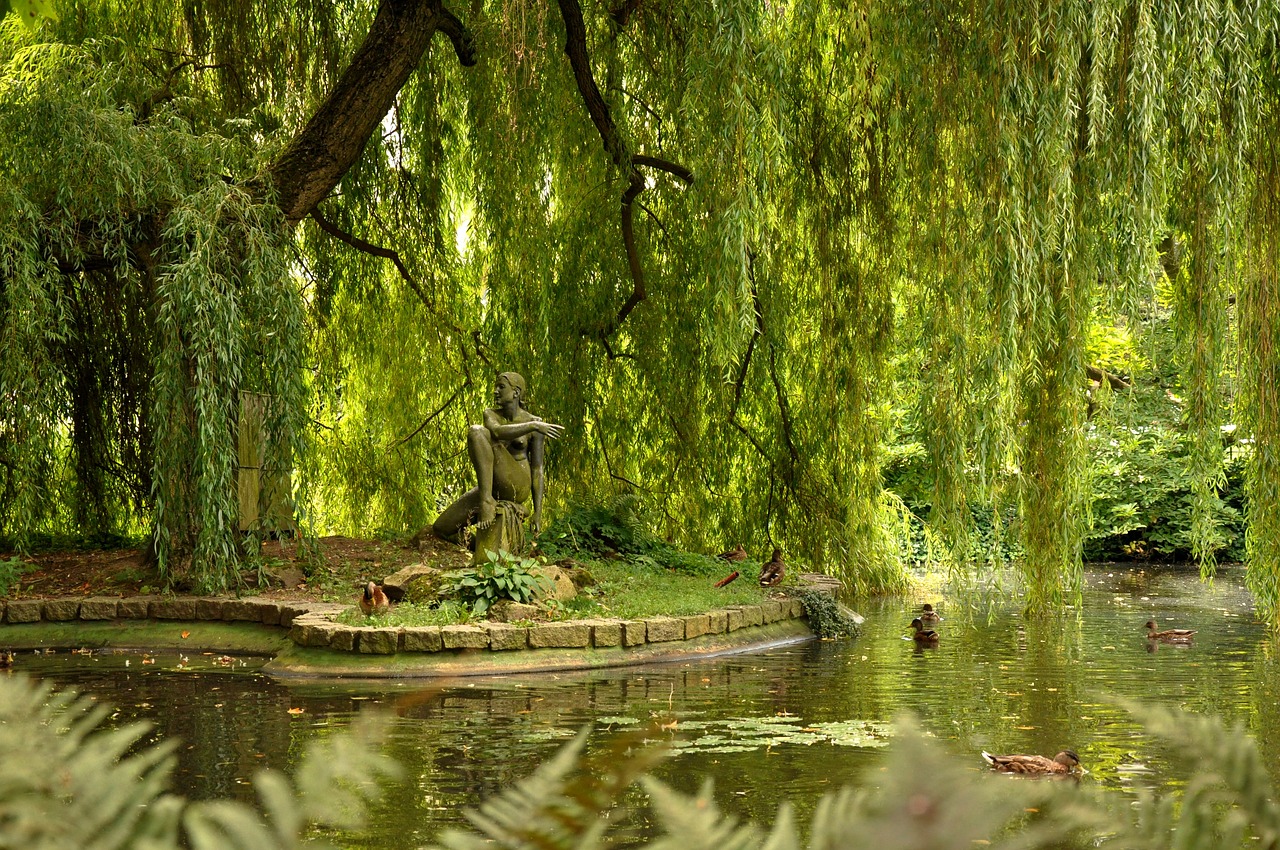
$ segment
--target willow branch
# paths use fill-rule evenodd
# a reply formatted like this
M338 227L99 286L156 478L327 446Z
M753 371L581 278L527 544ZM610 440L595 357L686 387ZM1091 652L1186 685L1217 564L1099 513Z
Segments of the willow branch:
M1086 373L1090 379L1101 383L1105 381L1110 385L1113 390L1126 390L1131 389L1131 384L1121 377L1108 372L1096 366L1086 364L1085 369Z
M772 470L778 465L771 455L737 418L736 414L739 407L747 373L756 342L766 332L754 275L754 255L748 251L748 276L756 312L756 324L734 387L734 397L728 420L752 445L764 460L768 462ZM773 482L774 476L770 474L770 481Z
M342 230L325 218L318 208L310 211L310 216L324 232L344 243L364 253L390 260L394 264L401 276L428 309L433 309L434 305L421 288L418 282L411 274L397 252L393 249L376 245Z
M408 442L422 432L424 428L434 420L452 405L463 391L471 385L471 381L468 378L463 384L458 387L448 400L446 400L442 406L432 413L413 431L401 439L392 444L391 448L396 448Z
M621 228L633 289L618 313L600 335L605 340L612 335L637 305L647 297L643 271L635 241L633 202L645 188L645 181L639 170L641 166L656 168L671 174L691 185L694 179L692 172L683 166L657 157L629 154L616 124L594 78L587 49L585 25L579 0L557 0L565 26L566 36L565 50L578 88L590 117L600 136L606 152L616 167L626 176L628 185L621 198Z

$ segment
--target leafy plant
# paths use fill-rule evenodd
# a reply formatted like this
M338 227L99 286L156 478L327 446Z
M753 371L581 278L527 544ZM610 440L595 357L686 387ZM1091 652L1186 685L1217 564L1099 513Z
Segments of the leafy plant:
M17 676L0 683L0 847L78 850L82 848L148 848L152 850L279 850L321 846L305 838L317 826L357 830L367 801L377 794L379 781L397 775L398 767L373 744L381 737L376 715L366 716L348 732L311 743L292 781L275 771L263 770L254 779L262 809L230 801L191 802L166 790L172 786L177 740L142 748L136 746L149 727L142 722L115 729L100 728L111 709L68 690L55 693L52 686Z
M7 596L12 588L20 579L23 574L30 570L31 565L18 556L14 556L6 558L0 558L0 597Z
M846 607L840 604L831 593L815 589L805 589L798 592L798 596L804 607L806 616L811 629L820 638L858 637L860 631L859 624Z
M476 615L484 615L496 602L504 600L526 603L533 601L546 586L547 579L534 571L541 565L537 559L523 557L504 551L486 550L487 561L475 567L458 571L450 590L463 602L469 604Z

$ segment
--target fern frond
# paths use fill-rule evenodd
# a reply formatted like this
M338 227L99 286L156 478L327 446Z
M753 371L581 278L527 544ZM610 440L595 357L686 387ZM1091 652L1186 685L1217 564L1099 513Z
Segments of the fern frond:
M714 802L712 782L707 779L696 798L680 794L656 779L646 778L642 782L660 822L668 835L649 844L649 850L755 850L762 844L758 829L750 825L740 826L736 818L722 814Z
M374 711L361 714L349 731L310 743L295 775L295 781L301 805L300 811L295 814L281 809L267 810L278 831L285 835L290 824L300 820L328 827L353 830L361 826L367 804L379 795L382 781L400 776L399 764L382 752L381 743L386 724ZM285 801L268 782L267 790L258 784L259 796L282 806Z
M589 729L585 729L533 774L466 816L480 835L458 830L447 830L440 838L441 846L450 850L494 850L495 846L509 850L589 850L601 845L607 828L625 822L627 811L618 805L624 791L666 754L666 749L650 744L641 732L614 737L596 756L582 758Z
M35 684L24 677L16 677L0 689L0 846L109 850L133 846L133 837L140 832L160 837L172 833L172 817L169 808L151 809L162 798L174 763L172 745L164 744L125 758L123 754L148 731L144 723L105 732L97 729L108 710L69 691L54 693L50 684Z

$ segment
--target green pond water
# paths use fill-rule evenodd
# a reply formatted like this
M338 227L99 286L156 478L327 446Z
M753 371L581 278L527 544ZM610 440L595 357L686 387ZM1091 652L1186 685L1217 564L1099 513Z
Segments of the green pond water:
M875 785L878 762L893 739L893 719L910 710L929 734L982 771L979 752L1078 752L1088 772L1083 779L1125 794L1137 787L1175 789L1184 780L1165 744L1148 735L1114 699L1131 698L1243 722L1260 741L1280 741L1280 663L1235 568L1223 569L1212 586L1200 583L1193 570L1090 570L1083 609L1049 621L1023 621L1015 603L966 617L960 600L944 595L935 601L944 616L939 646L923 649L905 637L917 600L877 600L856 605L867 618L861 638L845 641L813 641L760 652L671 665L456 681L445 687L418 682L282 683L257 672L265 659L156 654L151 664L135 654L22 655L15 666L30 674L79 688L119 707L112 723L144 718L155 724L154 739L182 739L177 789L191 797L253 799L248 780L263 766L289 771L308 740L345 727L359 711L382 710L391 716L385 747L405 768L405 779L387 791L363 833L335 837L345 847L414 848L430 842L444 826L461 824L464 810L524 776L590 723L589 752L607 752L615 736L647 729L646 738L674 743L677 751L655 771L660 777L688 793L714 778L717 802L728 811L767 824L784 797L796 803L804 823L820 795L846 784ZM1153 616L1163 625L1199 629L1190 646L1148 645L1141 624ZM649 826L640 816L628 834L643 836ZM1265 755L1274 777L1280 765L1274 750Z

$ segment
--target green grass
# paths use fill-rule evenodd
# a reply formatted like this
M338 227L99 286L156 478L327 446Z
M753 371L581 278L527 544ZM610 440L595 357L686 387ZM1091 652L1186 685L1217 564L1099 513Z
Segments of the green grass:
M665 615L678 616L700 613L727 605L757 604L768 597L754 580L759 565L740 566L742 576L724 588L714 588L715 578L704 575L690 575L655 566L652 562L611 559L583 563L596 580L596 585L583 589L575 599L551 604L549 618L559 621L603 617L634 619ZM480 620L464 605L447 601L437 607L402 602L383 615L367 617L355 607L335 618L335 622L356 626L401 626L405 627L460 624Z

